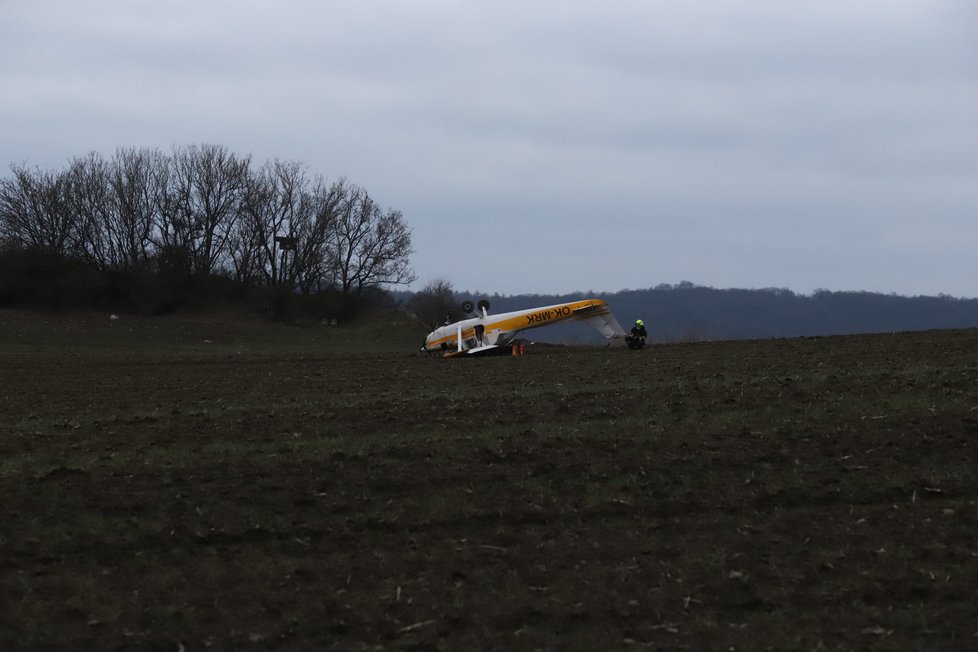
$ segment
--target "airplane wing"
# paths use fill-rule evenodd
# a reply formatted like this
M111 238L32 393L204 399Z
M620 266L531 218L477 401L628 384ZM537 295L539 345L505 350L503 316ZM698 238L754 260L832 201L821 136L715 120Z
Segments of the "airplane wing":
M607 339L614 339L626 337L626 333L620 324L611 312L607 304L594 304L580 308L574 311L574 317L585 321Z
M443 356L449 358L463 356L481 356L490 355L494 353L498 354L503 347L498 345L484 345L473 348L465 349L461 349L444 353Z
M487 355L493 352L498 352L502 347L498 345L485 345L476 347L463 352L467 355Z

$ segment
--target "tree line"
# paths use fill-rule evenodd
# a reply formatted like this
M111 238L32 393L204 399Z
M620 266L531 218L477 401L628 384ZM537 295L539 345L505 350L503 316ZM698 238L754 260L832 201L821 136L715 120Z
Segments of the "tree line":
M785 288L741 289L719 289L686 282L615 292L581 292L558 295L507 295L455 292L450 283L441 281L403 298L407 306L432 326L446 316L462 318L457 307L464 300L489 299L494 313L592 298L605 299L627 331L636 319L643 319L653 342L772 338L978 327L978 299L958 298L945 295L931 296L907 296L859 291L818 290L809 295L795 293ZM600 343L602 338L581 324L558 324L532 333L534 340L561 343Z
M249 156L238 156L221 145L195 145L166 152L156 149L119 149L108 159L95 152L73 159L60 171L11 164L11 175L0 180L0 250L7 272L0 281L0 303L15 303L51 271L100 280L124 298L153 284L173 297L174 290L196 291L208 280L221 279L239 288L265 288L282 303L292 296L329 295L339 297L344 305L386 286L413 282L411 232L401 212L378 204L366 190L344 179L329 182L296 162L273 160L256 167Z

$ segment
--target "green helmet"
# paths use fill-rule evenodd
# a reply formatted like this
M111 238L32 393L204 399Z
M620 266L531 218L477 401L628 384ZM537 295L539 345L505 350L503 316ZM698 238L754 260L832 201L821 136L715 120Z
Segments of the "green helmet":
M643 320L639 319L634 323L638 326L644 326L644 324Z

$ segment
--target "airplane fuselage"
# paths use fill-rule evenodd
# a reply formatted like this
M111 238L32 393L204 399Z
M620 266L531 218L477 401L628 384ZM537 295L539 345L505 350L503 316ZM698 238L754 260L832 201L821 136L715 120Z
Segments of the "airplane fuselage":
M599 316L610 315L610 310L604 300L589 299L579 301L490 315L484 312L482 316L466 319L439 327L428 335L422 350L429 352L457 353L488 346L503 346L509 344L520 331L562 321L581 319L589 319Z

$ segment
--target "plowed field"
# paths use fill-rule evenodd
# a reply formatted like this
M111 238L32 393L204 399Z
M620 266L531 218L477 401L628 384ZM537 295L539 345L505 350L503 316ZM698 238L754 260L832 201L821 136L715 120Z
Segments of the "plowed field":
M125 328L95 320L55 320L0 314L0 649L91 649L700 650L975 650L978 637L978 331L956 331L764 341L660 345L644 349L531 347L524 357L447 360L418 357L373 329L361 332L373 340L358 350L356 334L337 337L323 329L144 320Z

